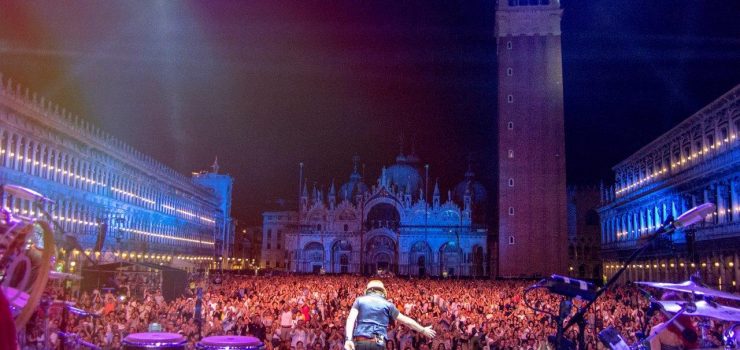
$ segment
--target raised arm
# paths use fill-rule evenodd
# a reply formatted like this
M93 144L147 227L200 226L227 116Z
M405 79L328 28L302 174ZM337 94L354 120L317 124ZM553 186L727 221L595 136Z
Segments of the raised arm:
M429 338L435 338L436 332L432 328L432 326L423 327L417 322L411 318L403 314L399 313L396 319L410 328L419 332L425 336Z
M344 348L346 350L354 350L353 334L356 321L359 312L356 307L352 307L347 318L345 327L345 331L346 337Z

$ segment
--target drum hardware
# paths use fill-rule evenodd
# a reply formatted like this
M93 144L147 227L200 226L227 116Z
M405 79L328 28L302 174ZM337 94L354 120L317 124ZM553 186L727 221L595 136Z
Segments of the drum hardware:
M6 297L10 304L11 312L15 318L17 317L27 304L30 297L29 294L17 289L11 287L5 286L1 286L0 289Z
M618 330L613 327L614 326L610 326L598 333L598 337L605 346L610 349L615 350L630 350L630 348L627 344L626 340L622 337ZM643 350L642 347L637 349Z
M712 348L715 346L712 342L708 340L710 325L710 319L733 322L740 322L740 309L722 305L715 301L709 296L724 296L723 292L714 290L706 287L698 286L705 300L691 301L655 301L649 293L642 291L651 299L651 310L655 305L659 306L659 310L665 315L670 316L670 313L675 313L670 320L665 322L648 337L639 341L636 345L638 349L647 349L647 343L652 339L667 328L671 324L682 314L695 317L701 317L698 326L701 332L698 344L700 348ZM694 297L698 294L692 293L697 289L693 287L685 288L693 283L693 281L687 281L682 283L672 284L645 282L635 282L639 284L651 286L668 290L676 290L676 288L683 288L682 292L691 293ZM734 349L735 345L735 339L734 328L739 323L735 323L732 327L728 328L723 335L723 341L725 345L725 349ZM736 297L731 295L733 300Z
M639 281L634 283L641 285L680 292L688 293L704 297L730 299L740 301L740 295L717 290L702 286L696 283L695 280L690 280L685 282L677 283L647 282L643 282Z
M183 336L176 333L154 332L148 333L136 333L130 334L123 339L122 344L124 350L148 350L159 349L184 350L188 340Z
M687 314L695 315L703 312L701 309L707 306L699 306L695 303L691 302L674 302L676 301L667 302L659 301L658 304L671 303L670 307L680 306L671 319L663 323L653 331L651 335L629 347L626 342L619 332L611 326L599 333L598 337L604 345L613 350L626 350L630 349L639 350L649 350L650 341L664 331L682 315ZM734 339L728 340L728 338L734 338L733 326L726 331L724 335L725 350L734 349ZM699 344L704 348L710 348L715 346L711 343Z
M700 332L701 337L698 345L702 348L710 348L716 346L712 342L708 340L708 331L711 326L710 320L706 317L701 317L697 323L697 327L700 329L701 333Z
M708 302L705 300L701 300L692 303L696 306L696 311L692 312L690 316L694 316L706 318L711 318L725 321L736 322L740 322L740 309L721 305L715 302ZM683 301L657 301L667 312L677 312L680 308L682 303L687 303Z
M201 350L260 350L264 349L264 343L252 336L210 336L204 338L196 344L196 349Z
M70 280L77 281L82 280L82 277L79 275L68 273L60 272L53 270L49 272L49 279L56 280Z
M55 251L55 242L50 223L12 214L8 209L1 209L0 215L0 268L3 272L2 279L3 292L9 295L10 303L18 309L14 320L16 329L22 329L30 319L39 304L48 279ZM40 239L34 235L34 231L39 226L42 232ZM37 238L37 242L27 243L29 238ZM9 186L5 185L2 190L7 190Z
M49 309L52 303L51 298L48 293L44 293L40 302L40 307L42 311L44 327L44 349L49 349Z
M27 300L15 317L16 330L22 328L29 320L39 303L42 294L50 275L52 279L71 280L77 280L82 279L75 275L52 271L52 261L55 257L55 243L59 242L63 246L73 249L84 250L74 236L66 233L59 223L54 220L46 205L54 205L55 202L36 191L19 186L4 184L0 188L3 200L7 195L15 199L23 199L31 202L33 208L39 211L43 219L39 220L14 214L4 208L0 213L0 270L4 270L2 283L4 287L17 288L28 295ZM15 271L16 266L23 263L38 271L34 278L29 279L28 272L23 277L20 284L9 286L8 284L17 281L6 281L7 277ZM40 246L33 244L27 246L27 239L32 233L36 225L40 226L43 233L41 239L44 243ZM65 347L66 328L68 308L62 310L61 333L61 350ZM63 300L67 299L70 286L65 282ZM88 255L81 255L92 265L98 264ZM37 261L39 266L37 267L30 263ZM22 297L26 297L19 293L15 293ZM58 234L55 235L55 228Z
M78 335L75 333L66 333L59 330L57 333L64 343L70 345L74 349L78 349L82 346L94 350L101 350L101 348L91 343L84 340Z
M667 321L663 323L651 334L646 338L637 344L637 349L648 349L648 344L650 344L650 341L656 337L662 332L667 329L670 325L677 321L678 318L685 313L693 314L697 311L697 307L695 303L691 302L683 302L681 305L679 310Z
M735 323L724 331L723 334L723 341L725 345L725 349L734 349L736 346L736 338L737 334L735 330L736 327L740 326L740 323Z
M84 310L73 306L71 305L65 305L65 309L69 311L71 313L78 316L83 317L87 317L100 318L101 316L97 314L90 312Z
M645 236L639 241L643 244L631 254L616 273L593 295L593 299L589 301L574 314L562 328L556 337L555 346L557 350L571 349L572 347L565 344L563 334L576 323L579 327L577 343L579 349L586 349L585 336L585 328L586 324L585 315L588 310L595 302L607 290L619 279L629 265L639 256L661 238L671 234L677 230L685 228L702 221L707 215L715 210L715 205L711 203L704 203L687 211L674 220L673 216L668 216L661 227L651 234ZM528 292L537 288L542 288L543 280L539 283L526 289L524 295L524 300L526 305L536 311L543 311L534 308L529 304L526 297ZM549 312L544 312L554 317L559 317Z

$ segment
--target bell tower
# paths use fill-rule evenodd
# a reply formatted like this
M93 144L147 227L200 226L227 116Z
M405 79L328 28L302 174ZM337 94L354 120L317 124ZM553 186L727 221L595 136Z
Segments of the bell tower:
M535 277L566 272L567 258L566 253L567 239L566 191L561 39L560 26L562 11L558 0L499 0L496 9L496 29L498 72L498 140L497 144L498 172L498 198L497 209L499 242L498 275L502 277Z

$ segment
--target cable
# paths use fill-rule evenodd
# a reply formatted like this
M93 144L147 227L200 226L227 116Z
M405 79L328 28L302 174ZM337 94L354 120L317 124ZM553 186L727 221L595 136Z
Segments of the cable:
M534 285L529 287L524 291L523 298L525 305L536 312L540 312L551 316L556 318L559 316L558 315L549 311L541 309L535 307L530 304L527 298L528 293L536 289L545 288L547 288L541 284L547 280L544 279Z

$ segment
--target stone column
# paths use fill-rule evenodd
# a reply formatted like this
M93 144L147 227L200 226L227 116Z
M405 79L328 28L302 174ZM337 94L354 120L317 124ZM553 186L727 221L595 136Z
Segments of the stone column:
M731 281L728 281L728 276L727 276L725 267L727 262L729 259L722 255L718 257L720 265L719 268L719 273L721 280L721 284L719 284L720 289L723 290L729 290L728 286L731 286Z
M65 154L61 152L57 152L56 163L54 172L55 174L55 181L61 184L65 184L64 179L61 172L63 170L62 167L66 158L66 154Z
M705 203L709 201L709 188L705 188L703 191L703 202ZM709 216L704 220L708 223L712 223L713 222L713 218L712 216Z
M639 212L633 212L632 217L632 227L633 233L632 231L631 236L634 240L638 239L640 234L639 229Z
M607 242L606 237L608 231L607 230L606 223L609 221L602 218L600 227L601 233L601 241L602 243L606 243Z
M25 141L22 143L22 147L20 150L20 154L22 155L23 159L20 160L20 164L19 169L21 172L26 173L27 172L29 168L28 164L30 163L28 162L29 156L29 142L28 138L24 137L23 138L21 138Z
M48 147L44 144L41 145L40 154L40 163L44 164L45 166L40 165L39 172L39 176L45 179L49 179L49 169L48 167L50 166L49 159L49 151Z
M2 153L0 153L0 166L5 166L6 162L6 158L8 154L8 150L7 149L8 147L5 141L5 137L4 136L6 132L4 129L0 128L0 150L2 150ZM2 85L1 82L0 85Z
M14 135L15 140L15 144L11 142L11 153L13 153L13 157L11 158L12 168L12 169L17 170L19 170L18 161L19 163L18 157L20 154L19 150L20 148L20 136L18 135Z
M717 223L722 224L726 222L727 212L726 214L727 204L725 198L725 193L726 189L724 184L720 182L721 183L717 183L716 190L716 194L717 202L716 200L717 208Z
M733 275L734 281L737 283L735 284L740 283L740 257L737 252L734 254L733 263L734 261L733 271L734 271ZM736 285L734 289L736 291L740 288Z
M30 169L29 173L34 176L38 175L38 171L40 167L40 163L38 158L39 156L39 146L38 142L34 142L34 144L30 151L31 153L31 162L29 162Z
M734 223L740 221L740 201L738 201L738 193L737 178L732 178L729 182L730 189L729 190L730 195L731 211L731 219Z

